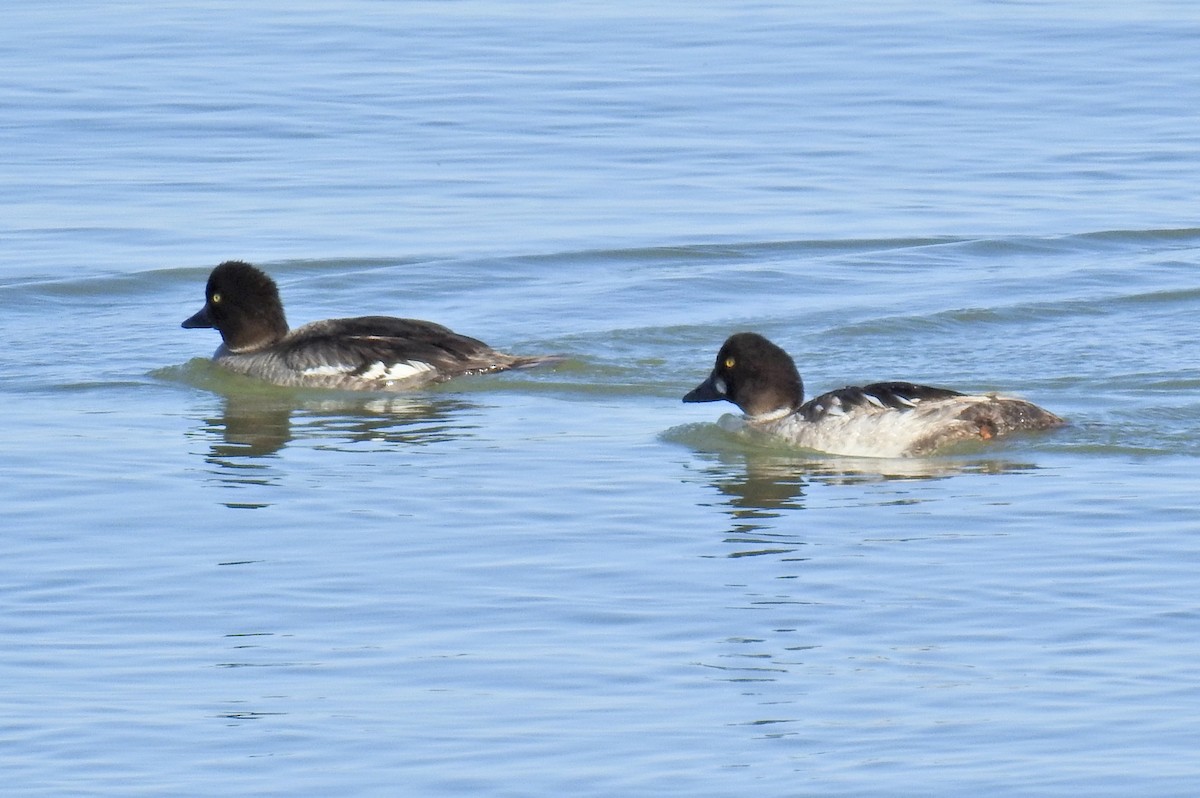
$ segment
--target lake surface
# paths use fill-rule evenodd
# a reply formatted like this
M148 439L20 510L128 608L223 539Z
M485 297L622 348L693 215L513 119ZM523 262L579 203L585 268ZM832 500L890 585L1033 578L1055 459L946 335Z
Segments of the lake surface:
M1197 519L1200 352L1200 13L1192 3L878 3L837 11L818 3L599 3L443 2L48 4L16 0L0 34L0 327L5 343L0 483L6 546L0 565L0 762L6 795L486 795L490 796L1195 795L1200 788L1200 524ZM1022 395L1070 419L1069 428L935 458L880 462L753 446L716 425L732 405L682 405L728 333L762 331L793 353L812 393L866 380L900 379ZM201 305L208 270L230 257L255 261L278 279L292 324L339 315L388 314L431 319L515 353L565 355L555 368L479 377L397 396L279 390L221 373L207 362L218 335L178 326Z

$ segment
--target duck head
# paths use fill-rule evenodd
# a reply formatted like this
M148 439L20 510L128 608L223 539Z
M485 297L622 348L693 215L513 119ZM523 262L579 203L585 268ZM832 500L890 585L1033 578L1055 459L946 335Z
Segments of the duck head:
M206 300L202 309L181 323L183 328L214 328L218 330L227 348L235 352L254 351L278 342L288 333L288 326L276 284L268 275L250 264L240 261L227 261L216 267L209 276L205 292Z
M747 415L752 417L771 415L795 411L803 402L803 383L794 362L784 350L757 333L744 332L732 335L724 343L717 355L714 367L707 379L683 397L683 401L688 403L726 400L736 405Z

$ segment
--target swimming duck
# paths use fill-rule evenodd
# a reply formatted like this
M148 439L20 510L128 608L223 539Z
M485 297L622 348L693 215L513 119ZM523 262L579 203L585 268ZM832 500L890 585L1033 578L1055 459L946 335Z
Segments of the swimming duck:
M745 332L730 336L718 352L714 368L706 380L683 397L683 402L731 401L743 411L745 426L796 446L833 454L875 457L906 457L927 455L960 441L989 440L1020 431L1049 429L1063 425L1065 420L1027 401L992 394L972 395L948 389L903 382L885 382L841 388L804 401L802 380L793 360L783 349L757 333Z
M382 391L406 390L464 375L485 373L532 366L559 360L553 357L516 356L500 352L480 341L427 321L380 316L320 320L289 330L276 283L263 271L243 261L227 261L217 266L208 277L203 308L181 324L185 328L217 328L223 341L212 357L215 363L229 370L283 386Z

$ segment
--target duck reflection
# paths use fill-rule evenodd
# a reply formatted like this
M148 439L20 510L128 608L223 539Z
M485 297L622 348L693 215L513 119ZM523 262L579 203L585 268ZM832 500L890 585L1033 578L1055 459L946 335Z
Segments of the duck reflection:
M205 419L204 434L213 439L208 462L228 465L233 460L259 458L275 453L284 447L291 438L291 418L294 408L291 404L274 401L251 401L244 398L225 397L221 417Z
M700 471L705 482L715 488L724 499L721 505L732 521L725 542L738 547L726 556L739 557L772 554L788 554L804 544L793 535L776 531L774 520L789 511L803 509L807 480L803 474L777 458L757 457L725 452L709 456L709 461Z
M802 509L807 481L802 471L795 469L789 461L768 457L741 457L723 455L718 457L718 464L706 470L713 486L726 497L730 515L736 519L757 519L778 517L783 510Z
M871 604L877 597L869 583L864 586L854 575L874 573L877 566L859 558L859 542L879 537L873 524L885 523L896 507L889 506L938 500L930 497L955 495L960 486L935 482L1039 469L1038 465L974 454L900 460L834 457L760 446L727 435L715 425L676 428L664 436L693 450L688 480L704 487L702 503L722 540L709 557L727 563L720 571L721 605L735 611L699 662L711 680L728 683L740 699L749 699L740 722L750 734L767 740L812 733L805 720L812 713L806 705L804 684L835 667L860 672L872 666L865 658L846 657L844 628L862 623L864 630L874 631L864 619L871 613L886 613L893 607ZM859 648L884 664L908 654L871 639ZM838 512L839 506L876 505L874 513ZM874 545L860 549L864 559L879 549ZM842 527L869 518L866 528Z
M841 457L732 445L725 439L714 439L709 431L688 427L666 436L696 448L703 448L700 475L723 499L719 505L731 522L725 541L737 547L726 556L739 557L768 554L790 554L806 544L794 531L799 526L794 520L781 525L779 518L805 508L809 493L820 486L893 484L896 488L880 495L880 502L891 504L913 503L924 500L904 488L903 483L945 479L964 474L993 474L1034 470L1034 464L1000 459L960 457L888 459Z
M459 438L467 427L451 420L474 405L456 398L394 397L316 399L291 396L229 395L224 397L222 415L204 419L201 434L212 441L207 461L224 465L231 461L270 457L298 436L329 439L332 449L344 444L419 445Z
M194 436L209 443L203 458L223 485L239 487L276 484L279 476L277 454L295 439L319 439L324 449L351 448L361 452L364 446L387 447L423 445L460 438L471 428L463 420L464 413L475 406L458 398L429 396L325 396L290 392L286 390L225 393L220 415L201 419ZM229 506L252 508L267 505L256 503L234 503Z

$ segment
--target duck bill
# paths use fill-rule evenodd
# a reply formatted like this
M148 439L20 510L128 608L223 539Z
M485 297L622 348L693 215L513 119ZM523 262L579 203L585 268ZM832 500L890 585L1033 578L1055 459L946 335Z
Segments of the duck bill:
M687 403L695 403L727 400L724 383L714 372L703 382L683 397L682 402Z
M213 328L214 326L208 308L207 303L201 310L182 322L181 326L186 329L203 328Z

